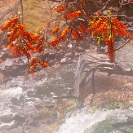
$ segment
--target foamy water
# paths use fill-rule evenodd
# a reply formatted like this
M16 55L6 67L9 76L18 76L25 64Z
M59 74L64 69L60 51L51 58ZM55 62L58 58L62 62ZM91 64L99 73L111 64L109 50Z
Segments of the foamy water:
M94 114L89 113L91 112L81 111L81 112L76 114L75 116L65 120L67 121L62 125L61 125L60 129L56 132L54 133L84 133L85 129L89 128L93 125L101 121L105 120L108 115L114 113L112 112L116 112L112 110L108 111L97 110Z

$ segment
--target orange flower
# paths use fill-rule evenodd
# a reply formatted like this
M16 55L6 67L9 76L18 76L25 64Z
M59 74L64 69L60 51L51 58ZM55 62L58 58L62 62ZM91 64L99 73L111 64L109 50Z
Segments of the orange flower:
M24 55L28 58L32 57L31 56L24 47L23 49L22 47L22 51Z
M56 26L51 33L53 35L59 31L59 27L57 26Z
M72 30L72 34L78 41L79 39L79 41L83 39L80 35L76 29L74 29Z
M35 66L30 66L29 72L30 71L32 73L34 73L35 69Z
M66 7L63 5L57 8L56 9L57 12L60 12L66 10Z
M61 36L64 36L69 32L69 28L67 27L61 32Z
M13 42L12 42L6 46L8 47L6 48L11 49L9 48L13 47Z
M47 64L44 60L43 62L43 66L46 67L50 66L48 64L48 62Z
M2 28L1 26L1 30L5 30L11 25L11 21L7 21L3 26Z
M30 65L34 65L34 62L35 64L37 60L36 57L32 57L30 61Z
M72 20L81 15L82 13L82 11L80 10L78 10L69 14L63 15L63 18L68 18Z
M27 41L25 41L25 43L28 48L29 49L33 49L33 46L31 45L32 44Z
M55 46L66 37L64 36L60 36L54 40L48 44L51 44L49 45Z

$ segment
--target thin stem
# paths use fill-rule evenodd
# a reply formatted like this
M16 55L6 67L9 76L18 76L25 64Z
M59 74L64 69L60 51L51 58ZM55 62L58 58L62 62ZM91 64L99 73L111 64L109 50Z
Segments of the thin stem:
M23 25L23 4L22 0L20 0L21 12L21 22Z

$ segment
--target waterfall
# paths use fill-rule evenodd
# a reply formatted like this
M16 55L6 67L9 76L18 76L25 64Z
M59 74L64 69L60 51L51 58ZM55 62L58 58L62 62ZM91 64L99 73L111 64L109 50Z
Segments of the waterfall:
M125 130L132 132L133 130L133 129L132 120L128 126L130 120L133 116L133 112L127 109L123 110L119 109L111 110L103 110L97 109L95 113L93 115L90 111L86 111L86 109L85 109L81 111L76 113L75 115L67 119L65 123L61 125L58 131L53 133L123 133L122 129L124 128L125 132L127 131ZM122 122L126 124L121 127L118 127L119 123L123 123ZM109 123L99 124L105 121L110 121ZM97 128L98 123L100 128L95 129ZM113 126L111 125L115 125L115 129ZM132 126L130 126L131 124Z

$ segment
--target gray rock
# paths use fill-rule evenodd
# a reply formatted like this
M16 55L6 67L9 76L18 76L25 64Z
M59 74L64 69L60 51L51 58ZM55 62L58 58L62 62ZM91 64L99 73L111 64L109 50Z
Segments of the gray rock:
M65 57L72 58L74 57L74 53L70 52L68 53L67 54L66 52Z
M66 63L67 62L67 58L62 58L60 62L62 64Z
M12 121L13 115L14 114L5 114L0 116L0 120L5 123L8 123Z
M75 52L84 52L86 50L84 49L83 48L79 46L80 47L75 48Z

